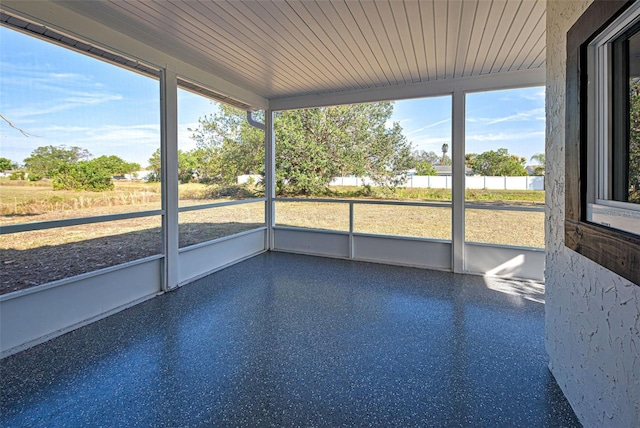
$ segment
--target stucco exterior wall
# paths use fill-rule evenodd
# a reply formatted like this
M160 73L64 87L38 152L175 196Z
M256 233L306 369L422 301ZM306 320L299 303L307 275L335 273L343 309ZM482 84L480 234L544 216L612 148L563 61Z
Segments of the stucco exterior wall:
M547 75L546 98L546 169L547 179L546 214L546 346L550 359L550 368L584 426L640 427L640 287L636 286L576 253L564 247L564 172L566 33L592 1L568 1L548 0L546 18Z

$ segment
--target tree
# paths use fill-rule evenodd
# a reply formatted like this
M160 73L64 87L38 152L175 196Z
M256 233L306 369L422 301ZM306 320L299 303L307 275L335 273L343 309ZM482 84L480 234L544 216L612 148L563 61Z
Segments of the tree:
M524 166L526 161L525 158L509 154L507 148L501 148L496 151L490 150L477 155L473 154L467 157L467 161L472 169L473 173L485 176L523 176L528 175Z
M29 174L29 180L45 178L52 178L63 165L77 162L88 159L92 156L86 149L74 146L67 148L64 144L56 147L50 145L36 148L28 158L24 159L25 168Z
M193 180L197 176L198 160L194 150L185 152L178 150L178 178L180 183L187 183ZM159 147L150 157L148 168L151 171L146 179L151 182L155 182L160 181L162 165L161 160L161 151Z
M137 163L130 163L125 161L119 157L114 155L108 156L104 155L99 157L92 160L93 165L107 171L112 175L121 175L130 174L140 170L140 165Z
M452 163L451 159L447 155L449 148L449 144L445 143L442 146L442 157L440 160L439 165L451 165Z
M412 167L415 168L422 162L426 162L432 165L438 165L441 159L439 155L433 151L428 152L424 150L420 151L417 150L412 153L413 162Z
M201 182L212 182L221 181L227 184L235 183L238 175L259 173L264 166L264 131L251 126L246 119L246 112L226 105L220 105L218 110L200 119L198 128L192 131L192 138L197 142L197 146L193 153L196 161L196 169ZM264 113L259 111L256 115L256 120L264 122Z
M343 175L368 176L380 185L394 187L406 180L406 172L411 164L411 145L402 134L402 129L396 122L390 128L385 125L393 113L393 104L388 102L375 103L337 106L299 110L291 110L280 113L274 124L276 136L276 181L279 192L286 192L300 194L313 194L323 192L333 177Z
M278 193L303 194L323 193L333 177L343 175L369 176L381 186L396 186L406 179L406 172L411 166L411 145L402 134L399 124L387 128L386 124L393 112L393 104L387 102L283 111L274 119L274 131L276 135L276 183ZM198 128L194 132L193 137L197 142L197 148L207 155L207 162L199 160L197 164L198 173L204 165L208 178L220 177L225 182L235 181L238 174L256 174L263 169L264 155L264 132L249 125L245 118L246 113L227 106L222 106L218 111L200 119Z
M537 165L534 170L534 175L539 176L544 175L545 169L545 153L538 153L533 155L529 160L534 161L538 163L538 167Z
M110 190L114 188L113 182L111 180L111 173L94 160L90 161L81 161L73 163L63 163L55 174L52 182L54 190L72 190L101 191Z
M6 171L16 169L18 168L18 165L10 160L10 159L4 157L0 157L0 171Z
M422 161L417 164L416 169L416 174L420 176L434 176L438 175L436 170L432 164L426 161Z

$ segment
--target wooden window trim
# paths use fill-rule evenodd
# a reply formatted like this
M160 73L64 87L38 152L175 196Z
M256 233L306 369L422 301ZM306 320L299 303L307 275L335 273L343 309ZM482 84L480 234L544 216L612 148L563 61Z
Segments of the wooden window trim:
M594 261L602 266L640 286L640 236L586 221L587 193L587 71L587 45L634 1L608 0L595 0L567 33L567 37L565 143L565 246Z

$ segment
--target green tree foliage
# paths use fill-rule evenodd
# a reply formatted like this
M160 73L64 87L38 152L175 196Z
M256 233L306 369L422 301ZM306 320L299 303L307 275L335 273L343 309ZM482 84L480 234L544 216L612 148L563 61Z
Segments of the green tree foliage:
M540 176L544 175L545 171L545 153L537 153L530 158L531 161L536 161L539 165L535 167L534 171L534 175L539 176Z
M410 144L402 134L402 130L397 123L390 127L385 126L393 112L393 105L389 102L297 110L291 110L279 113L274 121L274 131L276 135L276 180L278 194L312 194L324 192L333 177L343 175L369 176L380 185L394 187L406 180L406 172L411 166L412 160ZM248 124L245 113L228 106L221 106L220 110L199 120L199 126L194 132L193 137L197 142L197 172L203 181L221 181L231 184L240 174L255 174L262 171L264 159L264 133Z
M426 161L420 161L416 166L416 175L423 176L434 176L438 175L436 170L432 164Z
M112 175L120 175L131 174L135 172L140 170L140 165L136 163L130 163L125 161L119 157L114 155L108 156L104 155L99 157L92 160L92 164L98 167L107 171Z
M630 93L629 97L630 117L629 150L629 202L640 203L640 78L632 78L630 82Z
M197 172L200 168L200 164L196 154L197 150L187 151L178 150L178 178L180 183L187 183L195 180L199 174ZM156 182L161 180L161 170L162 166L161 159L161 152L159 148L150 156L148 168L150 171L147 180L151 182Z
M264 157L264 132L250 125L246 119L246 112L226 105L220 105L219 109L215 112L199 119L199 127L193 131L192 137L196 142L197 146L193 153L198 179L202 182L222 182L226 184L235 183L237 176L245 174L257 174L263 169ZM257 112L254 117L259 121L264 121L264 112Z
M56 146L50 146L37 147L28 158L24 159L24 164L29 176L29 180L34 181L43 178L52 178L59 170L63 165L77 162L88 159L92 156L86 149L74 146L68 148L64 145Z
M417 165L422 162L426 162L432 165L439 165L441 158L438 154L432 151L428 152L424 150L420 151L417 150L412 153L414 163L412 166L413 168L417 168Z
M393 104L388 102L338 106L287 111L280 113L274 124L276 136L276 181L279 193L311 194L324 192L332 177L345 175L368 176L381 186L395 187L406 180L406 172L412 164L411 145L402 134L402 128L396 122L390 129L386 125L393 112Z
M0 171L6 171L10 170L17 169L17 164L13 162L9 159L4 157L0 157Z
M101 191L110 190L114 188L113 182L111 180L111 173L101 165L94 160L90 161L80 161L72 163L63 163L53 177L52 183L55 190L68 190Z
M510 155L507 148L501 148L496 151L491 150L478 154L471 154L467 155L466 160L467 165L472 169L473 173L485 176L524 176L528 175L525 166L526 159L515 155Z
M452 163L451 159L447 154L449 150L449 144L446 143L442 145L442 156L438 164L441 165L452 165Z

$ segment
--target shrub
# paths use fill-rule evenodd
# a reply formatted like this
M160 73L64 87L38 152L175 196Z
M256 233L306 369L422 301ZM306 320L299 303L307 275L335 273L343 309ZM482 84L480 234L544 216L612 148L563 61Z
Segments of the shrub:
M91 162L81 161L76 163L65 164L60 167L53 178L53 188L56 190L76 190L99 191L112 190L114 187L110 174L107 170Z
M11 173L9 177L9 180L24 180L25 178L25 172L23 171L15 171Z

